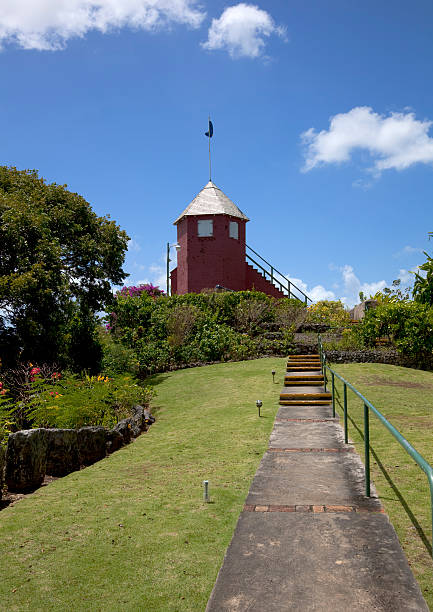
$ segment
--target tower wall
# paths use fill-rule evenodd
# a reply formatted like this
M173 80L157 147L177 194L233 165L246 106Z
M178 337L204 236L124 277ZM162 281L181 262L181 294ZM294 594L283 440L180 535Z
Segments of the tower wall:
M181 248L178 253L176 279L176 293L181 294L192 292L197 293L206 288L214 288L218 285L235 290L246 290L245 243L245 220L222 214L217 215L209 215L185 216L177 225L177 238ZM210 218L213 222L213 235L208 237L198 237L198 220L205 220ZM231 238L229 233L230 221L237 222L239 231L238 238Z

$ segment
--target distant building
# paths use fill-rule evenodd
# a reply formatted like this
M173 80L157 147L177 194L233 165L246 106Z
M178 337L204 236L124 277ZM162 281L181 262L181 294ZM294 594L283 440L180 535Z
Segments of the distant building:
M374 299L368 299L357 305L349 311L352 320L356 321L360 321L364 318L365 314L368 310L375 309L378 305L378 301Z
M177 227L177 240L180 247L177 258L178 265L171 273L171 286L173 294L198 293L205 289L214 289L218 286L231 290L257 290L278 298L285 297L283 293L246 261L246 225L248 217L210 180L206 185L174 222Z

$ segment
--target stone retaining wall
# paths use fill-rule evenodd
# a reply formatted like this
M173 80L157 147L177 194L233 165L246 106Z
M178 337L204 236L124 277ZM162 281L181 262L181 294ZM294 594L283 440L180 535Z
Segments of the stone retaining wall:
M380 363L405 367L428 370L433 369L433 360L431 356L416 359L408 357L400 353L394 349L390 348L388 349L375 349L353 350L334 350L326 351L327 360L331 363Z
M150 426L155 420L148 410L140 406L133 406L133 416L119 422L114 428L108 429L98 426L83 427L77 430L71 429L45 429L41 428L21 431L9 435L5 463L5 479L9 492L24 492L33 490L41 485L46 475L61 477L103 459L106 455L115 451L138 436ZM0 453L0 473L3 473Z

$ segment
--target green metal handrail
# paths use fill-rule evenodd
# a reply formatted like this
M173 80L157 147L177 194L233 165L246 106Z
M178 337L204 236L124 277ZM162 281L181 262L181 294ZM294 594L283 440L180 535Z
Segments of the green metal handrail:
M250 246L246 244L246 248L250 250L266 264L270 267L270 271L266 269L249 255L250 254L246 253L246 257L262 270L265 275L267 274L270 278L272 283L277 282L280 286L282 292L287 291L288 293L288 298L292 297L302 302L303 301L307 306L308 301L312 302L311 298L310 298L299 288L283 274L279 271L273 266ZM291 287L293 287L300 293L304 296L303 300L296 295L291 291ZM287 283L287 287L282 283L275 277L275 273L282 277Z
M327 363L326 354L323 348L321 338L319 333L318 340L319 353L324 377L324 386L326 391L327 380L326 369L331 373L332 395L332 403L333 417L335 417L335 376L340 379L343 383L344 436L346 445L348 442L348 422L347 399L347 388L350 388L362 401L364 405L364 454L365 476L365 484L366 496L370 498L370 439L369 416L369 410L371 410L427 476L430 492L431 512L432 534L432 557L433 555L433 467L422 456L402 435L380 412L374 405L361 394L357 389L334 370Z

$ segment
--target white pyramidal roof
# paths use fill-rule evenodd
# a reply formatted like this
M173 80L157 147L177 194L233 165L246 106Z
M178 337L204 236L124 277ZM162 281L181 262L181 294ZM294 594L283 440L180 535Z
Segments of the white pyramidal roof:
M248 217L211 181L210 180L176 220L174 223L175 226L184 216L190 216L216 214L223 214L228 215L249 221Z

